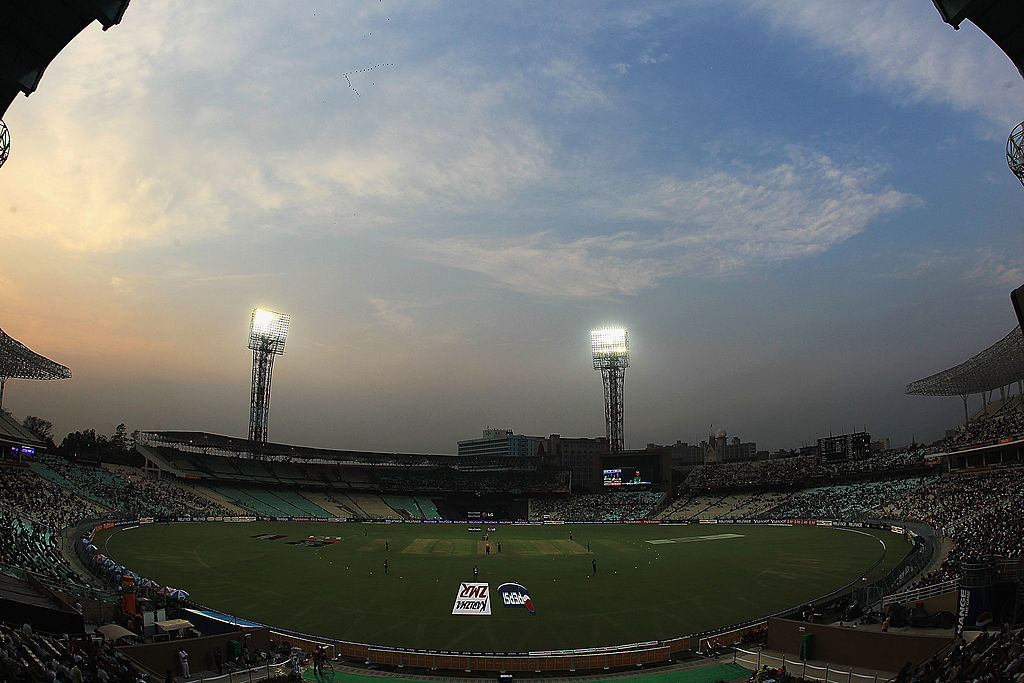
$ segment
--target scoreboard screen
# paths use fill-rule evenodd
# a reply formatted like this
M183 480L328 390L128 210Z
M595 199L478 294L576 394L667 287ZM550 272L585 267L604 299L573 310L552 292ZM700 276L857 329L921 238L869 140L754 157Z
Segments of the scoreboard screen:
M640 469L634 467L603 469L603 486L620 486L651 485L650 478L643 475Z
M617 468L618 469L603 469L603 486L620 486L622 483L621 474L622 476L622 470Z

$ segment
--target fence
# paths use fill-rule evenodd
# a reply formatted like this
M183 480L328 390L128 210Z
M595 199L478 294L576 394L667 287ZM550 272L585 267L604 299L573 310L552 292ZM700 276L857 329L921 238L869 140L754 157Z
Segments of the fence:
M888 594L904 585L911 579L923 571L931 561L936 551L934 538L917 535L915 542L915 548L883 578L867 586L856 589L854 593L856 601L867 609L872 607L884 598Z
M957 587L958 579L951 579L943 582L884 596L882 599L882 608L894 603L899 604L918 601L955 591Z
M272 664L268 662L262 665L243 670L230 672L220 675L201 675L194 677L190 677L185 680L189 683L253 683L273 678L277 678L288 675L291 670L291 665L288 661L276 664Z
M840 667L835 667L826 662L824 666L811 665L805 660L787 660L784 653L780 654L758 650L752 651L737 648L734 653L734 662L756 671L761 669L762 665L767 665L773 668L784 667L790 674L809 681L820 681L824 683L862 683L884 681L889 680L884 675L881 679L877 671L867 674L854 672L851 668L844 669Z

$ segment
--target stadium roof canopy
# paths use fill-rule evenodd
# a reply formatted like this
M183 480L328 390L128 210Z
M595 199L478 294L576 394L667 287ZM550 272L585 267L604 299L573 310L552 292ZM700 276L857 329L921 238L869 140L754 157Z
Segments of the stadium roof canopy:
M1009 385L1024 379L1024 337L1019 326L1017 326L1001 340L959 365L908 384L906 388L906 394L932 396L965 396L981 393Z
M28 349L25 345L10 337L0 329L0 409L3 405L3 397L4 385L8 379L33 379L37 380L64 379L72 377L70 369Z
M10 378L43 380L64 379L72 377L70 369L29 349L25 345L10 337L0 329L0 378L5 380Z
M253 442L247 439L196 431L142 431L142 440L146 447L167 447L186 452L226 457L257 458L272 460L316 462L330 464L392 468L430 468L449 467L463 471L495 471L513 469L536 470L542 463L542 458L526 456L448 455L437 454L391 453L329 449L268 442Z
M119 23L130 0L0 0L0 116L4 115L19 92L28 95L36 90L45 69L52 61L83 29L94 21L99 21L104 30Z
M945 22L958 29L964 20L970 20L1003 50L1024 76L1024 4L1019 0L932 0L935 6Z

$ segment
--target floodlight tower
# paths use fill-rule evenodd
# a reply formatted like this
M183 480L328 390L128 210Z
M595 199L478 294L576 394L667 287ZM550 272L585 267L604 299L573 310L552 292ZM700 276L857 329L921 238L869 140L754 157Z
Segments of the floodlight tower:
M1007 162L1010 169L1024 186L1024 121L1013 129L1007 141L1006 152Z
M268 413L270 405L271 379L274 357L283 354L291 316L261 308L255 308L252 314L248 348L253 349L253 359L249 437L250 441L262 443L267 442Z
M619 328L605 328L591 331L593 366L595 370L600 370L603 379L606 428L609 452L618 453L624 449L623 425L623 394L624 372L628 364L628 339L626 330Z

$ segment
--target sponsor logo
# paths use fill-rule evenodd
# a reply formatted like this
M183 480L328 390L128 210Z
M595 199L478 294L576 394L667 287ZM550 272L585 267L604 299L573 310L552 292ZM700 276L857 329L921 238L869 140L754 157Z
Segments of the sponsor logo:
M491 615L491 610L489 584L477 582L461 582L453 606L452 614Z
M515 583L504 583L497 588L502 602L505 607L525 607L531 614L535 614L535 609L531 598L528 592L522 585Z
M298 545L308 547L320 547L337 542L342 539L340 537L318 536L310 536L301 540L288 542L288 544ZM284 536L278 536L270 535L268 540L272 540L277 538L281 538ZM265 535L260 537L268 537Z
M959 598L958 610L957 633L961 633L968 626L967 621L968 615L970 611L970 591L965 588L961 588Z

